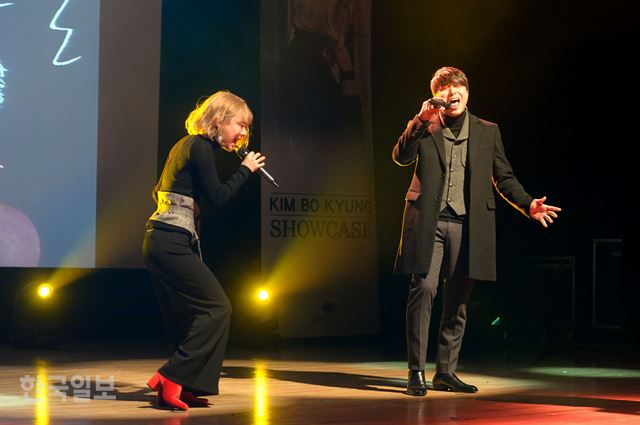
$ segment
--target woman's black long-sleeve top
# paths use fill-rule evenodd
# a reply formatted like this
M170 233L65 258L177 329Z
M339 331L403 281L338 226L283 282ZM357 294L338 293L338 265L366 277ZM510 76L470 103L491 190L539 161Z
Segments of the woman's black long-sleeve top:
M219 207L231 198L252 174L248 167L241 165L225 182L221 182L217 173L215 162L215 155L223 149L216 143L202 135L189 135L184 137L175 144L170 152L158 183L154 189L154 200L158 191L164 191L178 193L192 198L198 203L203 197L214 207Z

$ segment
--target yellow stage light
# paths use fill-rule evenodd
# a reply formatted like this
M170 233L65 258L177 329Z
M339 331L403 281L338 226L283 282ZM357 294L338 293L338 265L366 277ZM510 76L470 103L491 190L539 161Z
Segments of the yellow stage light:
M258 293L258 299L262 301L266 301L268 300L270 296L268 291L264 289L261 289Z
M47 299L52 297L53 289L51 285L47 283L43 283L38 286L37 291L39 297L43 299Z

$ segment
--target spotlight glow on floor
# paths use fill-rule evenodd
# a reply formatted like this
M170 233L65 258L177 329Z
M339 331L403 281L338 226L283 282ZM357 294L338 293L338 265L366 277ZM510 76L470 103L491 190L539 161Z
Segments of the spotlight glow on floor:
M640 371L629 369L606 368L594 367L537 367L526 369L527 372L545 375L556 376L564 376L576 378L640 378Z

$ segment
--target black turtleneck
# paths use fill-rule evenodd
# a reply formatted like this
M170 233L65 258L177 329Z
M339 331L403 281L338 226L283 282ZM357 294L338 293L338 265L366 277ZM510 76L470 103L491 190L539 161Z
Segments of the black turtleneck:
M449 115L444 115L445 126L449 128L455 137L457 137L461 130L466 115L466 111L460 115L456 117L448 116Z

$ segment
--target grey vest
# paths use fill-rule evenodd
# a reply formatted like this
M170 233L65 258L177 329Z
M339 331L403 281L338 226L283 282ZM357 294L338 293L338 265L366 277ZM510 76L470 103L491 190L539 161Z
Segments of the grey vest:
M464 197L464 190L465 172L467 157L467 151L469 131L469 113L465 112L466 115L461 130L456 138L448 127L443 127L444 142L446 157L445 186L443 191L440 211L444 210L448 205L458 215L465 215L466 211Z

